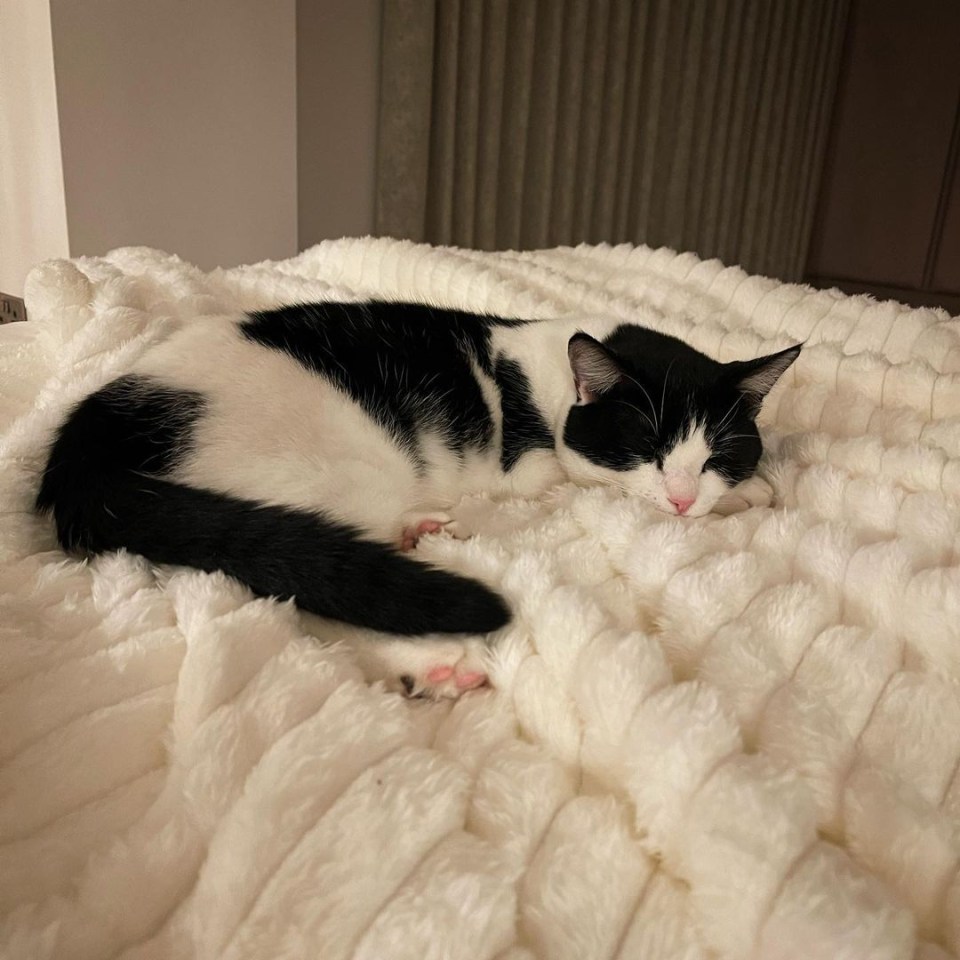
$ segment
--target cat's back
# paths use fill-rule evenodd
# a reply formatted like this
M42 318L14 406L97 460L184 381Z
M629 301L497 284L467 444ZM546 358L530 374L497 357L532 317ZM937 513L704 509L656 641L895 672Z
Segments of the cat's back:
M469 352L485 370L489 366L491 334L497 327L523 326L523 321L423 303L367 300L351 302L322 302L295 304L251 313L239 323L242 335L252 342L287 352L325 372L329 356L347 358L360 347L381 356L389 353L410 363L426 366L439 366L450 361L452 354Z
M334 386L391 434L393 440L417 456L418 441L425 432L439 437L448 448L460 454L490 444L493 422L480 378L493 376L492 333L496 327L520 325L517 321L419 303L376 301L326 302L288 306L250 314L238 327L243 340L285 357Z
M405 383L414 383L438 369L448 368L457 358L476 357L482 369L489 365L491 328L518 322L421 304L361 301L305 303L246 313L202 317L184 325L145 354L136 364L133 374L162 378L173 385L214 389L219 386L252 389L269 384L268 373L282 371L297 380L296 373L318 375L350 393L370 395L379 385L392 396Z
M369 508L371 475L391 477L400 501L415 500L422 477L448 477L452 486L461 484L464 465L493 457L496 433L486 376L492 368L492 330L518 322L419 304L368 302L296 304L234 317L209 317L183 328L144 357L135 373L202 396L204 406L180 465L181 480L246 497L267 496L292 504L310 505L338 500L344 507L340 514L352 520ZM342 504L350 491L356 491L357 504ZM384 511L396 515L398 505L383 503Z

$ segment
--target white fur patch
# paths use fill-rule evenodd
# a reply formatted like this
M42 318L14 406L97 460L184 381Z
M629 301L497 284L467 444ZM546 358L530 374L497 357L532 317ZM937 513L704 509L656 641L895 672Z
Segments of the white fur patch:
M664 458L663 471L665 475L679 474L694 477L698 476L712 451L707 439L703 425L696 423L690 423L685 435Z

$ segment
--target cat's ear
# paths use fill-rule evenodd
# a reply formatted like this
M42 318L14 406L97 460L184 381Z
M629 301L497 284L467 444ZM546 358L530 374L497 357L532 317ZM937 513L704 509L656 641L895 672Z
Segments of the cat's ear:
M582 332L578 332L572 336L568 343L568 356L576 387L578 398L584 404L592 403L618 383L623 378L623 371L615 355L596 339Z
M799 356L803 344L798 344L776 353L748 361L736 361L726 364L726 375L732 379L734 386L744 395L753 416L759 411L762 401L783 374Z

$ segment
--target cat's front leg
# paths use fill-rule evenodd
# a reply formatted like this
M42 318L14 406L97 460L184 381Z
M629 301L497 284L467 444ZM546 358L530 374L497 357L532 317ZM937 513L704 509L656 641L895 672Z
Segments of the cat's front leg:
M714 506L712 512L725 516L744 511L752 507L765 506L770 506L774 498L774 492L772 486L758 475L755 475L734 488L718 500Z

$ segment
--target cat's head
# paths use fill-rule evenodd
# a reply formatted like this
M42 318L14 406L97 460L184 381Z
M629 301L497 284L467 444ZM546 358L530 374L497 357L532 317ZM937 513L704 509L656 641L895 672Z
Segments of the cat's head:
M558 451L571 478L581 482L604 482L616 485L629 494L645 498L665 512L693 517L706 515L722 495L754 474L763 449L755 421L764 397L801 352L800 344L758 359L720 364L675 338L626 324L601 342L581 332L569 340L568 353L578 399L567 415Z

